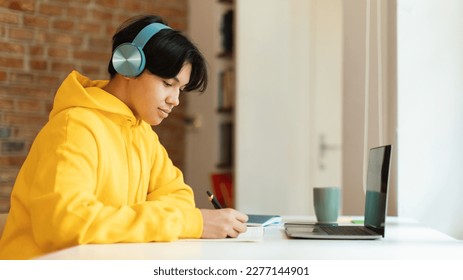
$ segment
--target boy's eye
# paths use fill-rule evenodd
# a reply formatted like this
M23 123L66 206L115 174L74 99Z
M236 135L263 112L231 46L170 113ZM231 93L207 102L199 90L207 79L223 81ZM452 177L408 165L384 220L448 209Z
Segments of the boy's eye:
M164 85L168 87L171 87L173 85L167 82L168 81L163 81Z

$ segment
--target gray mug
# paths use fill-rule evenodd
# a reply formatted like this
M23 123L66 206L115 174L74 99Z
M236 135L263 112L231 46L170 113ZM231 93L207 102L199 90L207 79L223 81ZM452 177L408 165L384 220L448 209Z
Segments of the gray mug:
M340 187L317 187L313 189L314 208L318 223L336 223L337 221L340 209L341 191Z

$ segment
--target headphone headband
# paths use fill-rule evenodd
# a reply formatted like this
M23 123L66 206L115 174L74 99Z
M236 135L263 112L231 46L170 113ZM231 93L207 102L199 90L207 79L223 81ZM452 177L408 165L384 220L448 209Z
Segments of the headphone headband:
M171 28L161 23L151 23L142 29L133 40L133 44L137 46L141 49L143 49L147 42L156 34L160 31L164 29L169 29Z
M118 46L114 51L112 58L112 63L115 70L120 74L127 77L133 77L137 76L142 73L145 67L146 61L145 55L143 49L147 42L156 34L160 31L164 29L171 29L171 28L161 23L151 23L143 28L136 36L132 43L124 43Z

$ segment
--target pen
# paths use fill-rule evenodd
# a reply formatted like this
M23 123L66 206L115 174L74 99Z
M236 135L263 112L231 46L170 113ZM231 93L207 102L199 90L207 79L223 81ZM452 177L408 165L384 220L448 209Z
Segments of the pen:
M207 196L208 194L209 199L213 205L215 209L222 209L222 207L214 195L209 191L207 191Z

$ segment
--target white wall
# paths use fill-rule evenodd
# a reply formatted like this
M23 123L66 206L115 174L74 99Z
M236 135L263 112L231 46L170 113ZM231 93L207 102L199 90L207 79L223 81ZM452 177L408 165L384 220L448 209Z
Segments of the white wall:
M368 82L369 102L368 137L366 145L367 149L376 146L387 144L393 144L393 152L391 169L388 214L393 215L397 214L396 196L397 192L396 183L397 154L396 135L396 104L395 33L395 0L371 0L369 8L369 40L367 40L367 0L351 0L343 2L343 30L344 34L343 51L343 179L343 215L364 215L365 193L363 188L364 170L364 158L365 96L366 78ZM369 50L369 75L365 75L366 68L367 46ZM381 119L379 115L378 96L382 95ZM383 132L380 138L379 126L383 126ZM378 33L378 22L380 27ZM381 47L377 48L379 42Z
M398 189L399 215L416 218L421 222L436 228L458 238L463 238L463 226L462 221L463 203L463 0L399 0L398 5L398 132L399 152Z
M308 175L309 165L309 147L310 143L308 78L309 74L309 29L310 1L302 0L283 1L279 0L238 0L236 5L237 25L237 56L236 155L236 170L235 179L237 208L248 213L306 214L313 213Z
M192 92L181 97L187 99L187 109L186 113L188 117L193 117L197 116L201 122L201 127L195 128L187 125L186 132L186 143L185 168L184 172L185 180L194 190L195 198L197 206L203 208L210 208L211 204L206 195L206 190L211 190L210 176L216 169L218 158L217 154L219 149L218 132L220 120L217 116L216 110L218 85L217 77L218 65L217 54L220 52L218 47L220 40L219 28L222 5L218 4L217 0L188 0L189 10L188 34L201 51L206 59L208 66L209 78L208 90L201 95Z

